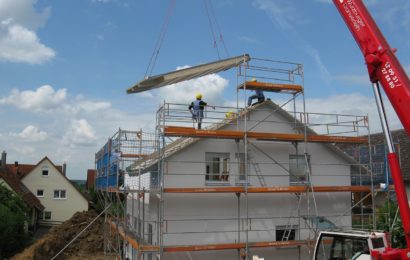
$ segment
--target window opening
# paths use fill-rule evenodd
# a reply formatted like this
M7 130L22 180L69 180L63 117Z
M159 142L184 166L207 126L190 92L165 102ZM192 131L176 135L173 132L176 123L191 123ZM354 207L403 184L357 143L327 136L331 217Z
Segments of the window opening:
M205 180L208 182L228 182L229 180L230 164L230 154L228 153L207 153L205 154L206 164L206 173Z

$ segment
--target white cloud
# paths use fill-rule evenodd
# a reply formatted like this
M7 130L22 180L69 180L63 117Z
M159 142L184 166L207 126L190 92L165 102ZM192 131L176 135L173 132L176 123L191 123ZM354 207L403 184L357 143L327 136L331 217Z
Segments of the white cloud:
M19 133L10 133L11 136L14 137L20 138L28 141L35 142L39 141L43 141L47 138L48 134L44 131L41 131L36 127L32 125L29 125Z
M31 90L23 90L15 89L6 96L0 96L0 112L2 120L10 123L2 125L0 139L1 149L6 150L9 155L10 161L17 161L36 164L43 156L49 156L55 163L59 164L66 160L68 167L69 176L79 179L84 178L85 169L93 168L94 154L118 128L130 130L137 130L142 129L149 132L155 131L155 117L156 105L161 102L154 101L154 105L149 105L145 99L143 105L136 96L137 103L132 103L132 98L127 99L133 107L130 113L130 107L125 111L113 108L111 103L103 100L95 101L81 95L74 96L65 89L55 89L51 86L47 85Z
M113 2L116 0L90 0L91 2L96 3L104 3Z
M220 103L220 100L222 100L222 94L225 89L228 85L228 80L227 80L216 74L211 74L209 75L194 79L177 83L172 85L160 88L154 96L158 100L166 100L167 102L188 104L192 102L195 98L196 93L201 93L203 96L203 100L211 104L215 104Z
M33 90L25 90L21 91L17 89L13 89L9 95L5 97L0 97L0 105L9 105L14 106L24 111L39 113L58 113L66 115L77 115L83 113L91 113L111 108L111 103L94 101L84 99L82 96L78 96L74 99L69 99L68 97L67 90L64 88L56 90L50 85L45 85Z
M241 36L237 38L240 39L238 40L251 44L260 44L262 43L255 38L250 37L246 36Z
M277 27L284 37L293 38L288 40L291 42L298 42L298 48L300 48L312 58L316 65L320 73L319 74L323 81L324 81L328 84L331 82L332 78L327 68L320 55L318 50L311 46L302 36L298 31L298 26L296 25L306 24L307 22L299 12L292 1L274 0L276 1L268 0L256 0L252 3L254 7L265 12L271 20L273 24Z
M87 100L80 96L78 96L72 103L71 105L66 105L65 108L70 109L72 113L76 113L75 114L83 112L88 113L104 110L111 108L111 103L109 102L100 102Z
M256 8L264 11L268 14L274 25L278 27L282 30L288 30L294 28L293 23L300 21L300 16L298 20L296 9L287 1L277 1L261 0L257 0L252 3Z
M373 95L369 97L356 93L351 94L345 94L337 95L321 98L310 98L306 99L306 112L313 113L319 113L347 115L369 116L369 121L370 131L373 133L382 131L376 106ZM395 112L387 99L384 97L385 101L384 104L386 109L386 113L391 129L398 129L403 128ZM293 104L288 104L285 108L288 110L293 110ZM321 117L313 116L317 120L328 119L331 117ZM298 104L299 109L303 104ZM341 120L342 116L338 119ZM282 102L276 102L279 104Z
M408 66L404 66L404 69L408 76L410 76L410 65L406 65Z
M359 85L370 86L371 83L370 82L369 76L367 74L355 75L349 75L345 74L347 75L338 75L334 76L335 79L340 81L345 82L349 84L354 84Z
M13 89L8 97L4 97L0 99L0 104L7 105L12 105L20 109L28 111L39 112L49 112L54 110L61 106L67 97L67 93L66 89L60 89L56 91L49 85L45 85L40 87L34 91L30 90L21 91L17 89Z
M305 45L307 46L304 46L305 51L308 55L312 57L318 68L320 73L321 78L328 84L330 84L332 77L327 68L323 62L319 53L317 50L309 45Z
M72 120L71 124L68 129L63 138L63 142L67 145L73 146L78 145L88 145L93 144L97 140L95 131L87 121L88 120L82 119L78 119L80 120Z
M30 146L20 146L22 147L17 147L14 149L17 153L28 156L32 156L36 151L36 149L34 147Z
M33 64L40 64L50 60L55 56L55 52L51 49L41 43L34 31L31 31L19 25L11 25L13 26L8 26L4 29L3 25L0 31L1 40L0 38L0 60L8 61L13 62L23 62Z
M0 61L16 62L20 62L32 64L40 64L49 61L56 55L54 50L41 43L35 31L40 27L43 26L50 14L50 8L45 8L42 12L38 12L33 8L37 1L38 0L2 0L0 3Z
M50 16L51 10L49 7L44 9L40 12L33 7L37 2L37 0L1 0L0 5L0 21L8 20L12 19L14 23L16 23L29 29L34 30L44 25L49 16Z

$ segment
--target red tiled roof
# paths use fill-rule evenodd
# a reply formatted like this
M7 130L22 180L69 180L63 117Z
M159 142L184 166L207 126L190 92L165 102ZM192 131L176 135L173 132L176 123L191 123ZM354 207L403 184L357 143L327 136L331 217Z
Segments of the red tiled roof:
M78 190L71 182L63 173L63 168L64 167L55 165L46 155L44 158L40 160L37 164L33 165L34 164L6 164L7 168L8 171L18 178L19 181L25 177L32 172L32 170L43 162L43 161L48 160L58 171L80 194L88 203L88 200L81 191ZM34 195L33 196L38 200Z
M31 164L17 164L19 165L13 164L7 164L7 168L16 176L20 179L22 179L28 175L31 171L45 159L47 158L48 159L47 157L44 157L40 162L35 165ZM53 164L57 170L61 173L62 173L62 166L57 166ZM52 161L50 160L49 160L50 162Z
M16 193L20 195L24 202L30 207L34 207L41 211L43 211L45 207L44 207L36 196L32 193L30 191L20 180L20 179L16 177L12 171L7 167L6 169L0 169L0 178L2 178Z

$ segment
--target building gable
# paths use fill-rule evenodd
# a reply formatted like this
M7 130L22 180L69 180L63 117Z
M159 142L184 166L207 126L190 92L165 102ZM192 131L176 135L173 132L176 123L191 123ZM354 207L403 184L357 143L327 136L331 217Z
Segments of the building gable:
M88 202L88 201L81 192L77 190L77 189L61 171L62 167L61 166L57 166L46 156L38 163L31 170L22 177L22 182L28 182L31 178L31 180L35 179L41 183L45 183L49 181L50 177L53 181L53 186L56 188L64 186L71 186L72 192L78 193L84 200Z

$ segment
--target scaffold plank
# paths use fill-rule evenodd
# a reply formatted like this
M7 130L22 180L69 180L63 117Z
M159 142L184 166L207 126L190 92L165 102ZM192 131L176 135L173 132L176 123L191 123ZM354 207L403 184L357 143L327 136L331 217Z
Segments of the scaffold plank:
M248 81L244 82L246 83L241 84L236 88L240 89L244 89L246 87L247 90L261 90L270 92L287 93L295 94L303 91L303 87L301 85L291 84L270 83L266 82L262 82L256 81L258 82Z
M148 156L144 154L126 154L122 153L121 156L123 158L144 158Z
M306 186L285 186L283 187L248 187L247 193L300 193L312 191L315 192L371 192L371 186L312 186L314 187ZM200 187L196 188L164 188L164 193L242 193L246 192L245 187L239 186L233 187L222 187L204 188Z
M231 243L217 244L195 245L171 246L165 246L163 251L169 253L174 252L195 251L218 250L238 249L242 249L246 247L246 243ZM300 246L307 245L309 241L303 241L297 240L299 241L274 241L252 242L248 243L248 247L254 248L259 247L257 248L264 247L278 247L283 248L287 247Z
M191 245L177 245L165 246L163 250L169 253L176 252L197 251L218 250L241 249L246 247L246 243L222 243L218 244ZM159 246L151 245L143 245L139 243L131 236L127 235L122 227L117 225L115 222L108 219L108 223L113 231L118 233L122 239L126 241L135 249L141 252L155 252L160 250ZM261 247L278 247L282 248L287 247L308 245L309 241L307 240L297 240L293 241L272 241L252 242L248 243L248 247L254 247L252 248Z
M194 137L211 138L234 139L243 139L246 133L248 138L253 138L261 140L282 141L301 142L305 140L304 134L275 133L257 132L249 132L229 130L199 130L192 127L166 126L164 128L164 136L183 137ZM367 143L369 139L362 137L339 136L317 135L307 135L305 139L309 142L326 143Z
M139 250L140 248L140 246L138 242L130 236L126 235L126 233L123 228L124 227L119 226L114 222L109 219L107 219L107 221L110 226L112 231L116 232L120 235L122 239L126 241L135 249Z

